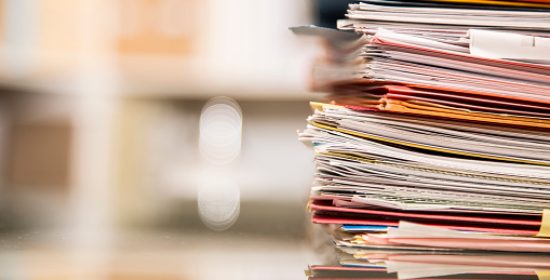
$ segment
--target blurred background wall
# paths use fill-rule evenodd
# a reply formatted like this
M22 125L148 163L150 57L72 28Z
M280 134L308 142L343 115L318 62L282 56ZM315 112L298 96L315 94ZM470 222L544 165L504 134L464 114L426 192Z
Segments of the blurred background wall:
M311 167L309 153L294 138L308 112L306 90L309 61L314 53L288 31L287 27L308 22L310 3L290 1L249 1L138 0L94 1L90 0L2 0L0 4L2 14L0 65L1 98L2 192L9 197L4 205L26 218L13 220L13 226L66 224L79 213L85 215L83 208L102 207L88 219L113 224L151 224L190 225L193 218L189 211L177 210L187 204L196 205L197 192L204 180L229 180L238 185L241 201L252 204L265 200L271 204L286 203L303 204ZM241 147L237 158L228 166L216 169L227 171L220 178L208 176L207 164L201 164L199 153L199 119L205 102L214 96L225 96L234 100L242 112ZM18 202L36 201L34 210Z
M294 247L306 237L305 206L313 170L311 151L296 140L296 131L302 128L310 111L307 101L315 98L307 90L310 64L317 52L311 39L297 39L287 27L308 24L314 20L325 26L334 22L321 16L334 9L328 1L258 0L215 1L206 0L0 0L0 251L53 248L117 248L132 244L162 243L170 248L175 237L183 247L197 236L231 236L229 240L272 240L277 248L286 248L273 258L289 258ZM114 272L110 273L108 279L127 279ZM252 256L259 248L252 247L243 256ZM203 279L220 276L216 274L200 274ZM204 265L212 260L208 254L202 257ZM234 279L247 279L235 271ZM14 260L4 262L1 255L0 268ZM57 279L59 275L37 273ZM23 272L9 268L14 275Z

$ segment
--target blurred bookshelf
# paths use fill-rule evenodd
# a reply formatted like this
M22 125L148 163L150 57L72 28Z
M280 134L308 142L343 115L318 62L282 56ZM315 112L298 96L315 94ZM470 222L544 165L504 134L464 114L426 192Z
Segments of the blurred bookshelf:
M0 265L8 276L21 275L26 279L62 279L66 278L91 279L209 279L230 274L242 280L239 264L262 251L269 250L271 263L284 261L288 266L276 268L256 262L256 276L278 269L265 279L291 278L297 273L302 275L306 218L304 207L310 177L304 175L313 171L307 148L297 141L295 133L311 110L305 100L315 98L307 92L310 61L317 51L310 42L295 39L288 27L309 22L309 2L282 1L116 0L0 0ZM211 98L220 96L231 97L239 111L239 156L229 164L221 166L207 164L200 152L201 117ZM199 196L204 188L215 188L228 182L238 190L234 218L223 231L207 223ZM212 249L225 268L218 273L210 270Z
M190 230L204 229L197 211L197 190L211 171L200 164L197 139L202 108L211 97L222 96L233 98L242 109L242 148L238 161L226 168L234 173L228 177L240 187L241 216L233 232L271 232L273 236L288 230L294 239L303 232L304 216L295 215L293 210L301 209L307 195L302 187L310 182L303 172L311 172L311 161L306 155L307 149L295 140L295 133L310 110L308 106L307 78L315 47L301 47L314 42L295 39L288 27L309 21L309 2L242 0L238 2L185 0L123 0L111 1L77 0L42 0L30 1L0 0L0 115L4 116L0 126L0 233L27 229L68 227L77 230L140 228L144 229L167 228ZM272 216L275 223L261 229L255 228L265 214ZM282 173L278 181L273 181L271 170ZM274 208L287 210L273 214Z
M309 2L254 0L225 1L169 0L0 0L0 252L0 267L10 267L9 276L25 271L27 279L80 278L82 271L91 271L91 279L135 279L149 275L158 279L209 279L226 275L227 270L241 280L238 265L261 250L273 251L272 262L285 260L287 267L266 279L292 276L306 264L296 252L305 238L306 215L304 208L310 178L303 175L313 171L308 149L296 140L296 132L309 113L307 85L311 59L315 54L314 42L296 40L287 27L309 22ZM238 109L238 157L225 166L207 164L200 152L201 117L212 97L228 96ZM207 223L199 195L206 189L227 183L238 190L233 220L222 230ZM217 273L206 273L215 253L228 268ZM114 261L101 264L88 259L102 256ZM238 253L232 252L233 246L243 244ZM169 266L150 264L151 258ZM107 274L96 278L95 271ZM200 242L211 245L199 247Z

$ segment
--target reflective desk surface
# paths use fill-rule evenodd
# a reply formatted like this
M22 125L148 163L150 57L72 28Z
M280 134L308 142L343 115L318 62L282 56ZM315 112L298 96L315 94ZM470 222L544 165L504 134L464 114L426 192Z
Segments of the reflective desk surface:
M306 279L304 271L310 263L316 263L316 256L304 240L285 238L279 239L254 235L215 233L211 232L197 233L184 233L176 231L139 233L134 232L111 235L79 237L75 238L66 232L28 232L0 238L0 279Z
M265 236L258 234L248 234L234 231L216 232L207 229L194 231L171 230L127 231L114 232L84 231L77 229L73 231L22 231L17 234L5 234L0 237L0 279L261 279L399 279L397 274L388 272L375 264L370 268L351 266L343 267L338 265L335 251L330 249L330 245L316 242L317 237L309 233L306 225L305 238L292 236L282 232L278 235ZM440 276L425 277L421 279L546 279L541 271L503 267L496 269L480 268L474 269L457 266L424 264L414 271ZM445 275L448 271L460 273L454 276Z

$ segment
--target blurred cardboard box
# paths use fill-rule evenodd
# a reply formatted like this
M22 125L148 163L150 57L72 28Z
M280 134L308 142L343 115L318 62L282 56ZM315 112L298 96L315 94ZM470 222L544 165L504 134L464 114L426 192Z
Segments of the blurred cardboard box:
M120 30L117 45L118 50L120 54L143 54L166 55L179 55L186 54L192 51L192 45L196 32L199 27L196 17L197 1L189 0L120 0L118 9L119 11L119 26Z

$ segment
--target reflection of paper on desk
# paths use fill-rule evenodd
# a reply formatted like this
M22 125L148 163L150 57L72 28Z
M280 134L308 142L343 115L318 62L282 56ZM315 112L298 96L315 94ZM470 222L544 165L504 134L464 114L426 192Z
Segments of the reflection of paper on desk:
M403 262L386 261L388 273L398 273L398 279L432 278L446 276L462 274L490 273L493 274L508 274L521 272L525 273L533 270L531 269L506 268L498 267L486 267L466 265L445 265L439 264L435 266L432 264L424 264L413 262L409 263Z
M490 58L505 59L526 60L538 63L550 64L550 38L531 36L513 33L488 30L470 29L469 33L470 39L470 54Z

